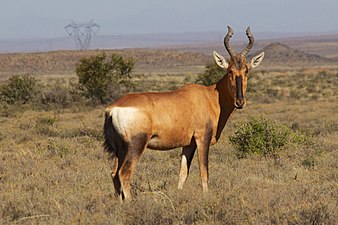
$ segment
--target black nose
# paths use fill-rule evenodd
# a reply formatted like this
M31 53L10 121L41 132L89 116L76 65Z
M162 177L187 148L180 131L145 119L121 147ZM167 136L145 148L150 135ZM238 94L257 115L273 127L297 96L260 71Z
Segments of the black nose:
M244 107L244 103L245 103L244 99L236 99L235 107L238 109L242 109Z

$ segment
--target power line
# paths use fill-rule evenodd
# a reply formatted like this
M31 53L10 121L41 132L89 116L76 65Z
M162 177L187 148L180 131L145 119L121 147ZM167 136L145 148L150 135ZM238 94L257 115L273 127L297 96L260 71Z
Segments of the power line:
M91 20L89 23L76 24L72 19L71 23L66 26L65 27L66 32L70 35L68 36L74 36L76 44L77 49L82 50L86 50L89 48L91 40L92 34L95 35L98 33L100 26Z

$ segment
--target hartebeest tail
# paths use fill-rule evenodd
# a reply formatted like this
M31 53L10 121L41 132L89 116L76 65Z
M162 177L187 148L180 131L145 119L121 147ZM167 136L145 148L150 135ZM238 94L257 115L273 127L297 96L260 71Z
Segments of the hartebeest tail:
M105 113L104 132L104 148L107 153L108 153L110 158L114 158L116 156L117 148L116 144L117 140L113 140L119 137L114 128L111 115L110 116L108 112Z
M112 174L113 181L116 192L121 199L131 199L130 184L131 178L137 163L146 148L156 150L168 150L183 146L178 187L181 190L188 176L191 163L196 150L198 157L203 192L208 191L208 160L209 146L217 142L226 123L231 114L237 109L242 109L246 104L245 96L247 85L247 78L249 70L258 66L263 61L264 53L260 53L252 59L250 63L246 63L246 56L254 44L254 39L249 27L246 32L249 39L249 44L240 54L231 48L229 41L233 33L232 29L228 26L228 32L224 39L224 44L230 56L228 61L216 52L213 53L217 65L224 69L225 76L215 84L210 86L205 86L194 84L186 86L171 92L155 92L132 94L126 95L118 100L106 109L104 128L104 146L110 157L115 158L115 164Z

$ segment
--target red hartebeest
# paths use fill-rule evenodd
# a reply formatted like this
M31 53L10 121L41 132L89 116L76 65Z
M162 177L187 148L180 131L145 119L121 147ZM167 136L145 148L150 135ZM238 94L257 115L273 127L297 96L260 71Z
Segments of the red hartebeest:
M130 94L121 98L106 109L104 128L105 144L105 150L112 156L116 157L114 169L112 176L115 189L121 200L131 198L130 185L132 175L138 161L146 148L157 150L168 150L183 146L178 188L181 189L188 176L189 170L194 153L197 148L199 166L203 192L207 192L208 170L208 158L209 146L216 143L230 115L237 109L243 108L246 103L245 96L247 84L247 75L250 69L257 67L262 61L264 56L263 52L254 57L248 65L246 61L246 56L255 41L248 27L246 33L249 39L249 45L238 55L230 46L229 41L234 32L228 25L228 32L224 39L224 45L230 55L230 59L226 60L214 50L213 54L217 64L225 70L225 76L214 85L208 86L193 84L186 86L174 91L154 93L155 92Z

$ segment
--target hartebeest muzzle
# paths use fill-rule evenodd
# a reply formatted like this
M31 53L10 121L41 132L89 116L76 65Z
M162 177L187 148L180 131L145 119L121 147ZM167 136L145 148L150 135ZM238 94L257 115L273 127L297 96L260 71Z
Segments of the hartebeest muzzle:
M236 79L236 94L235 107L238 109L242 109L245 105L245 101L246 103L243 93L243 80L241 76L237 76Z

